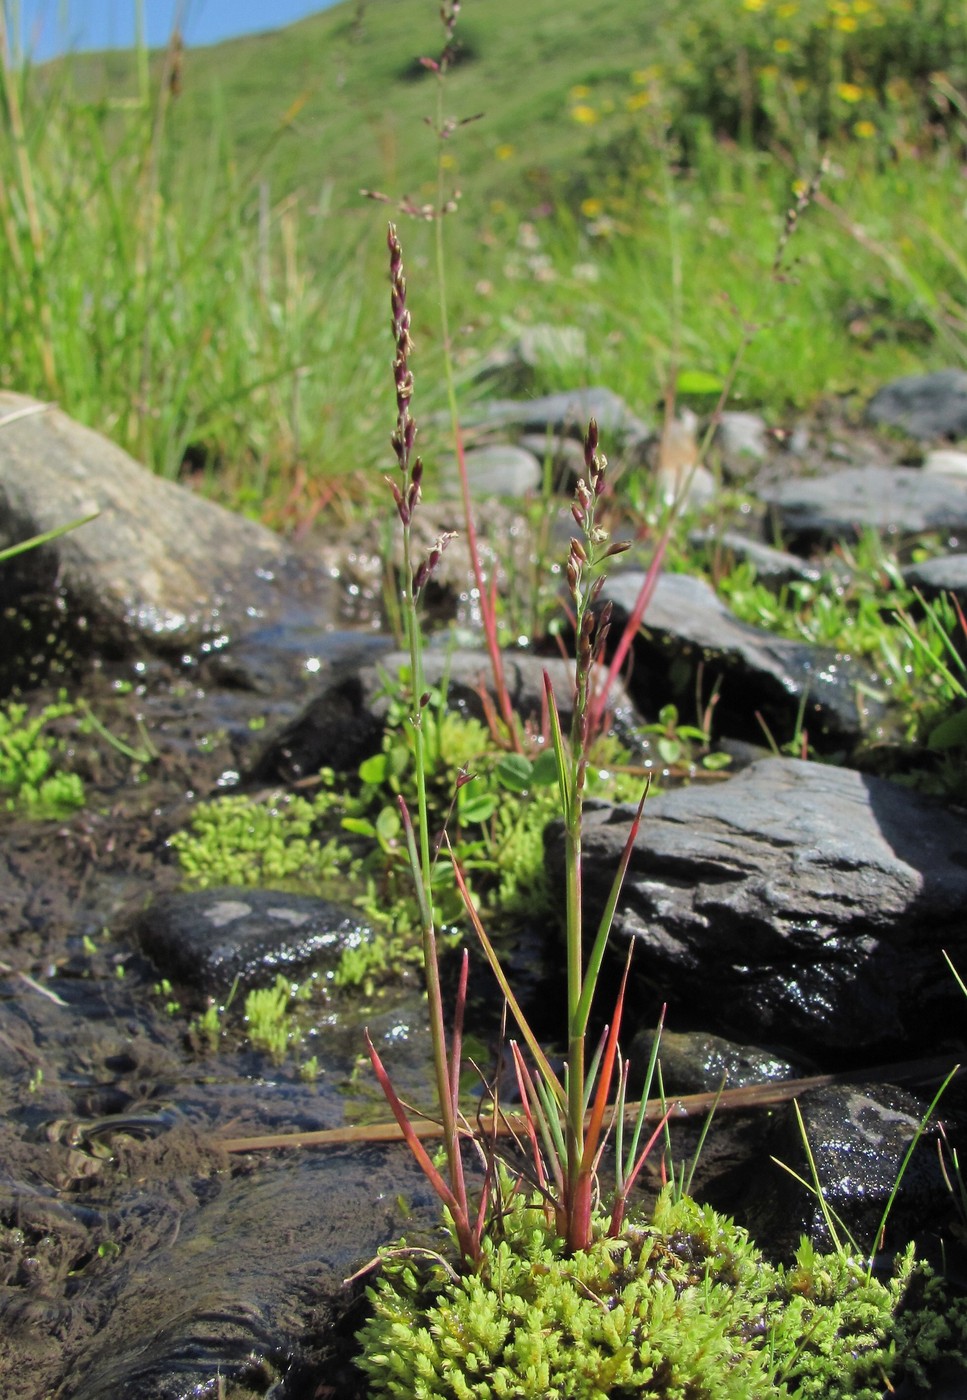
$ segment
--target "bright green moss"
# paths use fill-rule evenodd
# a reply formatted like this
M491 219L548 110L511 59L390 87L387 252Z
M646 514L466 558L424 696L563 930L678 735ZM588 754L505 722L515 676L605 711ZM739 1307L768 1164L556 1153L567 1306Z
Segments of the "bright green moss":
M86 795L79 775L59 769L58 763L65 749L65 741L49 731L48 726L52 721L75 714L75 707L63 698L59 702L47 705L35 715L28 717L27 706L13 702L0 709L0 798L7 811L21 811L34 818L57 818L84 805Z
M420 1251L386 1251L377 1283L368 1290L373 1313L359 1334L361 1370L368 1376L372 1400L546 1400L549 1396L588 1400L750 1400L754 1397L881 1400L887 1376L907 1371L913 1380L923 1375L916 1338L922 1330L896 1317L913 1279L930 1278L908 1250L889 1285L868 1278L865 1269L842 1255L820 1256L805 1242L791 1268L768 1264L743 1230L710 1208L665 1194L648 1223L628 1226L619 1241L599 1237L589 1251L565 1257L538 1204L516 1202L502 1219L500 1239L487 1239L481 1272L458 1277L439 1258ZM943 1320L947 1352L967 1335L964 1313L944 1306L932 1279L929 1312Z

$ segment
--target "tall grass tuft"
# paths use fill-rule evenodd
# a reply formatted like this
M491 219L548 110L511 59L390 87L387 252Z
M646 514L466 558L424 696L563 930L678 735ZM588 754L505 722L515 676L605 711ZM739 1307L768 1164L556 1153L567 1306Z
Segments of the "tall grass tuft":
M90 79L68 59L40 67L13 60L5 13L0 10L0 334L4 348L0 372L4 386L61 404L68 413L106 433L155 471L171 477L189 466L250 511L272 496L274 523L299 523L329 497L316 478L344 464L343 446L368 384L377 382L377 356L337 354L337 347L357 342L359 324L370 315L365 278L351 274L360 252L342 231L335 241L317 218L325 267L310 276L301 250L309 218L296 195L274 205L257 163L244 177L236 172L225 133L213 125L207 150L187 156L170 137L174 109L189 78L177 32L161 57L138 49L134 91L127 96L92 95ZM302 104L298 98L279 119L276 138L288 130ZM204 166L204 178L185 179L188 160ZM190 200L178 191L204 191Z

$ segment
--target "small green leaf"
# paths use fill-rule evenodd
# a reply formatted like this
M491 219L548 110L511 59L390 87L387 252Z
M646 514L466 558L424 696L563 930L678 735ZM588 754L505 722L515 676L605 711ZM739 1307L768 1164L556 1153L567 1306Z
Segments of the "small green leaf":
M698 369L680 371L677 377L676 384L677 392L682 395L704 395L720 393L724 385L722 378L712 373Z
M402 824L399 812L395 807L387 806L380 811L376 821L375 830L378 837L383 843L388 843L398 838L402 828Z
M716 752L704 756L702 760L702 766L709 771L719 771L729 766L732 760L731 755L721 752Z
M377 829L368 819L351 817L342 818L341 827L346 831L373 839L377 836Z
M947 717L930 732L927 743L928 747L931 751L941 751L953 748L967 746L967 707Z
M673 728L677 725L678 719L678 713L677 708L672 702L662 707L659 713L659 722L667 728Z
M558 766L556 756L552 749L545 749L536 757L531 766L531 784L535 787L554 787L558 781Z
M387 755L381 752L373 755L362 762L359 768L359 776L362 782L376 786L382 785L386 780L389 770L389 760Z
M458 800L458 816L463 823L482 823L492 816L498 805L499 800L497 794L485 790L475 791L471 784L460 789Z
M676 740L663 737L658 739L657 746L660 756L666 764L673 765L681 759L682 753L682 745Z
M533 766L527 758L519 754L507 754L500 760L495 770L495 775L503 787L512 792L522 793L528 790L533 782Z

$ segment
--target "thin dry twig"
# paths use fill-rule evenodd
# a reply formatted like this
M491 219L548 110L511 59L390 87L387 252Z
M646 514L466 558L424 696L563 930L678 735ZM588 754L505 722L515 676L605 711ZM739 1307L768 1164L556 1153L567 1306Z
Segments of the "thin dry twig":
M919 1083L943 1078L950 1070L950 1058L933 1057L925 1059L834 1074L817 1075L794 1080L774 1081L729 1090L701 1093L648 1101L648 1113L660 1116L671 1108L673 1119L704 1116L717 1100L718 1110L742 1111L779 1106L811 1090L841 1084L876 1081L895 1083ZM282 1148L339 1146L354 1143L401 1142L404 1136L397 1122L386 1122L332 1129L215 1139L218 1146L228 1154ZM481 1117L477 1129L491 1136L527 1136L525 1115L504 1110L496 1117ZM439 1140L443 1135L442 1124L429 1118L411 1120L410 1127L417 1138ZM625 1120L633 1123L638 1113L639 1103L626 1104ZM466 1124L460 1130L467 1137L477 1136Z

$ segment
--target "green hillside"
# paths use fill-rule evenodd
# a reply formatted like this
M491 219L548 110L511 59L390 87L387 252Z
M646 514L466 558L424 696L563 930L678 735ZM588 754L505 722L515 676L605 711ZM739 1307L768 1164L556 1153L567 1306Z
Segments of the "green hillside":
M322 190L334 210L357 210L361 185L414 195L428 192L435 175L434 139L422 121L436 110L435 78L418 60L439 55L442 41L437 5L429 0L345 0L342 4L283 30L189 51L184 60L182 93L171 108L168 130L169 157L190 189L213 142L224 151L227 134L241 172L259 170L270 178L274 198L297 191L314 200ZM663 50L659 27L668 8L651 0L618 0L606 8L586 0L528 0L524 25L519 0L470 0L459 19L459 61L447 77L446 115L482 118L459 132L454 146L465 191L473 201L506 189L522 175L561 174L582 154L586 133L569 118L567 92L583 83L625 94L629 70L655 61ZM93 55L71 60L76 90L91 96L136 91L134 59ZM493 152L510 144L515 156L498 164ZM155 54L156 73L163 57Z
M404 195L417 206L463 195L444 227L454 346L464 399L486 391L474 374L490 351L505 349L528 323L579 329L585 349L534 369L533 390L605 382L647 417L678 374L724 380L735 368L734 397L780 421L830 395L857 400L889 375L967 360L967 250L960 171L967 146L967 14L933 0L696 0L686 8L650 1L466 0L458 17L458 56L442 82L419 59L440 54L444 39L436 0L349 0L287 29L184 53L171 82L170 55L85 55L5 78L4 139L0 154L0 276L5 386L56 399L164 473L192 468L213 491L284 526L305 518L333 496L354 493L384 459L388 419L384 225ZM444 403L433 224L400 216L419 348L415 366L422 415ZM826 158L822 188L805 199L791 244L783 243L787 215ZM361 198L361 187L385 191L389 207Z

